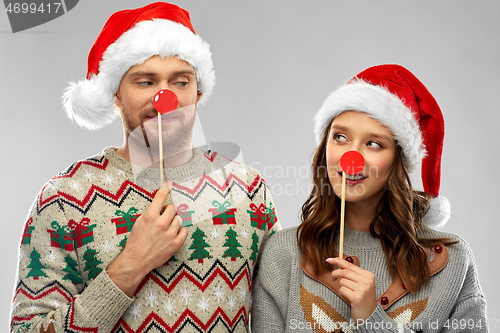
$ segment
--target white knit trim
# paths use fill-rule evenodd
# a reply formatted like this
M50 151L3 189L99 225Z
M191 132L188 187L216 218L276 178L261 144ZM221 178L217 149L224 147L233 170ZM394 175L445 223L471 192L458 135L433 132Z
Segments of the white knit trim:
M200 101L201 105L208 99L212 92L215 84L215 75L209 45L182 24L163 19L155 19L140 22L124 33L112 44L107 48L99 65L99 74L88 79L73 83L65 90L63 97L63 103L65 110L69 117L82 127L93 130L111 123L117 114L115 93L118 89L123 76L132 66L143 63L154 55L158 55L164 58L175 56L193 66L196 72L198 83L198 90L203 92Z
M387 127L393 134L395 139L402 148L403 154L409 163L410 171L418 166L425 154L422 136L418 125L410 109L405 106L401 100L391 93L385 88L371 84L361 80L358 80L351 83L347 84L332 92L326 100L314 118L315 126L315 134L317 143L319 144L324 133L330 124L333 118L345 111L358 111L367 113Z

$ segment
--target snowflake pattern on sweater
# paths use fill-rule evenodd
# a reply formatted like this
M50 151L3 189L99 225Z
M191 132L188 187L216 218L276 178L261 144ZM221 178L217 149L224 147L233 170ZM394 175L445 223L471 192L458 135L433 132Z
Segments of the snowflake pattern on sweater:
M150 272L142 281L132 300L115 286L106 274L105 268L122 250L136 220L149 205L156 192L154 179L143 178L138 182L130 163L117 156L114 148L106 148L102 153L74 164L48 182L43 188L35 201L21 236L17 279L11 310L11 332L247 332L250 295L256 258L260 255L262 247L272 233L281 229L274 210L271 194L266 183L255 170L229 160L217 153L196 148L193 160L186 165L165 170L167 180L171 181L171 194L166 202L175 204L189 235L182 247L168 262ZM262 218L263 222L257 226L249 209L259 206L268 208Z

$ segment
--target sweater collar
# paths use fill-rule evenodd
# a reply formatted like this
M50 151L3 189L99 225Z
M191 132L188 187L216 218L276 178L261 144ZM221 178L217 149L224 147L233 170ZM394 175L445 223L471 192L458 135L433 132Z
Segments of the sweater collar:
M357 250L375 250L379 249L382 250L381 242L379 238L374 237L368 232L364 232L352 230L345 228L344 231L344 252L346 248L347 249L356 251ZM339 235L336 242L336 247L338 247L339 241Z
M185 164L174 168L165 168L165 180L180 181L184 180L188 177L195 177L203 174L204 165L208 162L205 152L200 148L196 146L193 146L194 154L192 160ZM103 150L104 157L108 159L111 164L115 167L136 180L139 177L145 177L153 179L159 178L159 174L158 169L152 168L145 168L132 164L124 159L116 153L117 148L113 147L108 147Z

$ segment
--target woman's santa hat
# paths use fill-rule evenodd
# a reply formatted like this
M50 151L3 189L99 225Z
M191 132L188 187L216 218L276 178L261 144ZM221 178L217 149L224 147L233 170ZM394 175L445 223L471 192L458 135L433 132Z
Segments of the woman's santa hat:
M72 82L63 94L63 104L67 115L79 125L85 128L93 130L98 129L112 122L119 114L119 110L115 103L115 96L123 76L132 66L142 63L153 56L158 55L164 58L175 56L193 66L197 75L198 91L203 92L199 103L204 103L211 94L215 83L215 78L209 45L196 35L190 20L189 13L180 7L168 3L158 2L137 9L125 10L114 13L105 24L89 53L86 79L76 82Z
M440 109L435 99L423 84L407 69L398 65L379 65L367 69L357 75L346 84L331 93L318 112L315 117L315 136L318 144L334 117L343 112L352 110L366 112L391 130L397 142L402 149L403 154L409 165L411 171L422 161L422 169L421 173L424 191L432 196L431 205L424 218L424 223L431 227L438 228L443 226L450 217L450 205L447 199L439 195L441 158L444 136L444 120Z

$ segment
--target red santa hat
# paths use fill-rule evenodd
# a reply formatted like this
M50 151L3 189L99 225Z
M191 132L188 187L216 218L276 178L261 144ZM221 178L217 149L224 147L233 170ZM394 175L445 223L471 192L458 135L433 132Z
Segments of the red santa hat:
M441 158L444 136L444 120L440 109L435 99L423 84L407 69L398 65L379 65L367 69L357 75L346 84L331 93L318 112L315 117L315 136L318 144L333 118L343 112L352 110L365 112L391 130L398 144L402 149L403 155L412 171L422 161L422 168L421 173L424 191L432 196L431 205L424 219L426 225L436 228L442 227L447 221L450 215L450 205L447 199L439 195Z
M123 10L115 13L108 19L96 40L89 53L86 79L76 82L71 82L63 96L63 104L67 115L79 125L92 130L100 128L112 122L119 114L119 110L115 103L115 96L123 76L133 65L141 64L152 56L158 55L164 58L175 56L193 66L197 75L198 89L203 93L200 99L200 103L204 103L211 94L215 83L215 78L209 45L196 35L190 20L189 13L178 6L162 2L157 2L137 9Z

